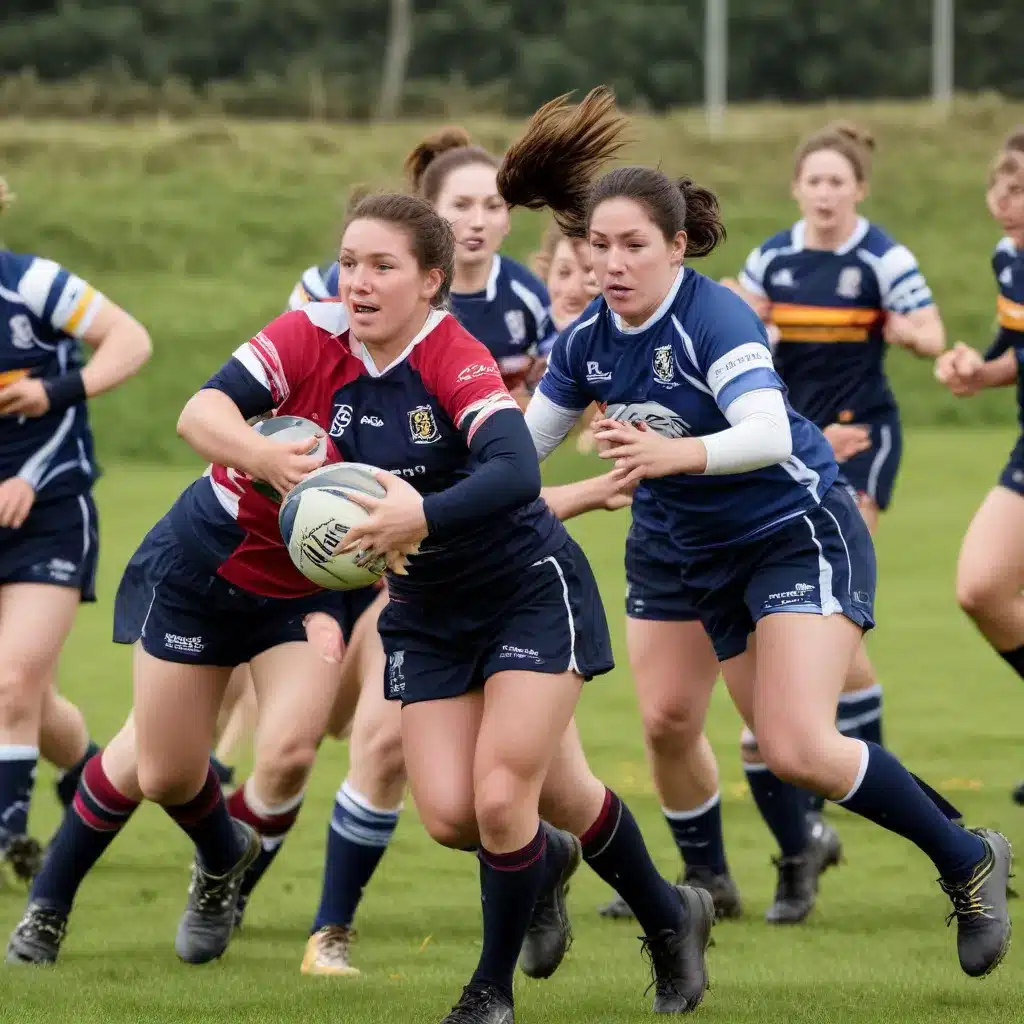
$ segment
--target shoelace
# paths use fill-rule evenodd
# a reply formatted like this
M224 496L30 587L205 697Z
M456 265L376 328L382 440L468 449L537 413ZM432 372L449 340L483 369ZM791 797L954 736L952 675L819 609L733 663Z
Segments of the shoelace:
M981 901L980 892L992 871L995 862L989 858L967 882L960 885L953 885L939 879L940 886L950 899L953 905L952 911L947 915L946 922L947 928L954 919L964 921L977 917L989 917L993 907Z
M654 937L641 936L641 955L650 965L652 980L645 990L645 996L653 986L658 994L682 996L681 980L678 975L678 961L676 947L680 939L676 933L666 931Z
M207 874L200 869L196 868L193 875L192 893L193 897L192 905L194 910L200 913L211 911L223 911L231 904L235 896L235 890L241 879L228 876L227 878L216 878Z
M775 896L776 902L788 899L803 899L801 877L805 864L805 859L801 857L773 857L772 862L778 871L778 878Z
M494 995L489 989L466 986L458 1002L451 1010L456 1019L467 1024L473 1024L484 1021L487 1013L495 1000Z
M47 938L59 943L63 940L66 929L66 923L58 914L40 909L34 909L25 919L19 929L20 933L27 938Z
M320 947L327 958L339 958L347 961L351 938L349 929L339 926L329 926L324 931L320 940Z

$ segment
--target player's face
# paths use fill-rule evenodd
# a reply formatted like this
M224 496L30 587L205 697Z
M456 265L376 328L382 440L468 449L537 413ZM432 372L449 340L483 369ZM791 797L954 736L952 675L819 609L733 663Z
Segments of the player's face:
M554 253L547 281L547 285L551 301L552 317L556 328L561 330L581 314L589 302L599 294L600 290L591 262L590 246L564 238L559 241Z
M495 169L484 164L472 164L455 169L448 175L435 205L438 213L452 223L456 237L456 263L463 266L472 266L491 261L509 232L510 222L508 207L498 193Z
M1017 241L1024 240L1024 157L1015 166L1000 171L995 174L986 196L989 211L1005 233Z
M667 242L659 227L652 221L645 208L631 199L616 197L600 203L591 216L589 237L594 271L603 294L610 308L632 326L640 325L655 311L671 288L685 251L686 235L680 231L671 242Z
M825 149L810 153L803 161L798 175L793 184L793 194L805 220L819 231L829 233L849 227L856 216L857 205L866 195L866 187L857 181L854 168L846 157L834 150Z
M339 258L339 296L347 308L354 336L362 343L380 346L412 338L422 325L431 301L441 284L443 275L440 269L421 270L413 253L407 231L398 225L371 219L359 219L350 223L344 233Z

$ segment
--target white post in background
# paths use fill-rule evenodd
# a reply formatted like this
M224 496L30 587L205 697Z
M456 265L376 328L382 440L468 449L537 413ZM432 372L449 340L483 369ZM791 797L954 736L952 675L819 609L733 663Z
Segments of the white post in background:
M728 55L727 0L705 0L704 78L705 114L709 132L713 137L722 134L727 101Z
M932 45L932 97L934 106L942 116L948 114L952 101L954 86L954 0L933 0Z

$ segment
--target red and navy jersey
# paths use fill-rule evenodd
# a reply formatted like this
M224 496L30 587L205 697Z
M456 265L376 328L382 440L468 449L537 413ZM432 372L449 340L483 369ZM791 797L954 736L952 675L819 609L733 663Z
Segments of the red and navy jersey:
M932 294L912 253L862 217L853 234L839 249L828 251L807 249L804 244L805 226L802 221L768 240L750 254L738 280L747 291L771 301L770 321L778 328L779 338L774 350L775 367L786 384L793 408L822 428L834 422L855 422L897 407L883 367L887 346L882 333L888 312L905 314L933 304Z
M324 426L333 443L328 460L364 462L404 477L424 496L444 491L474 472L478 459L469 448L477 431L496 411L519 408L504 386L493 357L446 312L433 310L418 335L392 364L381 371L350 333L344 305L325 301L285 313L239 349L206 386L226 392L248 419L273 409L277 415L300 415ZM224 578L249 591L271 597L299 596L318 589L293 568L277 524L278 506L255 490L250 479L238 471L215 465L181 496L170 514L177 533L189 552ZM428 535L404 576L389 580L391 594L397 598L437 586L477 585L493 576L517 571L557 549L567 534L543 501L539 499L489 520L477 528Z
M999 243L992 257L992 266L998 287L997 309L999 332L997 343L1000 349L1005 350L1012 347L1016 354L1018 366L1018 384L1017 389L1020 423L1024 428L1024 254L1010 238L1004 238Z
M82 366L79 341L106 300L93 287L52 260L0 250L0 388L25 376L42 378L59 376ZM0 481L16 475L29 483L40 500L86 493L98 475L93 458L93 443L85 401L71 407L37 417L0 416Z

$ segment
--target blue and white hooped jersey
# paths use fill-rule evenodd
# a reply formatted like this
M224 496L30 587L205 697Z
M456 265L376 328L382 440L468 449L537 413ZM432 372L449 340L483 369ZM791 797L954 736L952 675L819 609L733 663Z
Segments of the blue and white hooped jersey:
M557 340L539 389L554 405L581 412L592 402L626 406L615 418L646 422L650 428L670 437L704 436L730 428L724 412L739 395L766 388L786 390L774 368L764 326L743 299L690 268L683 268L662 304L641 327L628 327L600 296ZM691 551L718 547L762 535L818 504L837 477L837 467L830 447L818 428L788 407L794 454L785 462L747 473L719 476L681 475L644 481L642 499L633 506L637 523L668 533L677 550ZM644 521L649 499L661 515Z
M888 312L906 314L933 304L932 294L913 254L864 218L858 218L856 229L847 242L835 251L805 249L805 226L803 221L767 240L750 254L738 279L745 290L772 302L770 320L778 328L779 338L774 349L776 368L787 386L793 408L822 427L834 422L859 422L897 406L883 368L886 351L883 329Z
M1000 241L992 257L992 267L998 286L997 311L1001 345L1004 349L1013 348L1016 354L1018 366L1018 383L1017 387L1018 413L1020 424L1024 428L1024 251L1018 249L1013 240L1007 237Z
M287 305L287 310L295 310L311 302L317 302L337 296L338 284L338 265L336 260L322 265L312 266L305 270L289 295Z
M105 298L90 285L51 260L0 250L0 388L23 377L54 377L82 366L78 339L87 331ZM93 462L93 445L85 402L38 417L0 416L0 481L17 475L29 483L40 499L88 492L97 474Z

